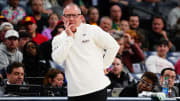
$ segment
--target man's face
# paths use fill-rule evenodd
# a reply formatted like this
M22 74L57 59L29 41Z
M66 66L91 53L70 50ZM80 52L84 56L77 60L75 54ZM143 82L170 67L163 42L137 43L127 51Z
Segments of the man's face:
M80 10L75 6L69 6L65 8L64 11L64 15L62 17L63 21L66 27L68 24L70 26L71 24L71 29L70 27L71 31L76 31L76 29L81 23L82 16Z
M152 30L157 33L161 33L162 29L163 31L164 25L163 20L159 18L155 18L152 23Z
M32 23L31 24L27 24L26 27L27 31L31 34L36 32L37 26L36 24Z
M113 6L112 6L110 11L111 17L113 21L117 21L121 19L122 14L121 9L119 6L115 5Z
M100 26L104 31L109 32L111 30L112 26L112 21L109 19L105 19L100 22Z
M8 82L11 84L16 84L21 85L24 79L24 69L21 67L17 67L19 68L14 68L12 72L13 73L7 74Z
M141 79L137 86L138 90L138 93L140 93L144 91L152 91L153 87L153 83L152 80L151 80L146 77L145 77L141 78Z
M12 50L18 48L18 38L14 37L10 37L4 40L6 41L4 42L8 50Z
M169 50L168 46L166 45L161 44L163 45L158 45L157 48L157 52L158 56L162 57L166 56Z
M137 29L139 26L139 17L137 16L131 16L129 20L130 27L133 29Z
M37 13L38 14L42 12L43 8L43 4L42 0L32 0L32 9L33 13Z
M170 70L166 70L163 75L163 76L160 77L160 83L162 86L162 83L165 79L166 76L168 78L169 88L173 87L174 85L174 84L176 77L176 73L175 72Z
M9 0L10 7L11 6L15 8L18 6L19 2L19 0Z

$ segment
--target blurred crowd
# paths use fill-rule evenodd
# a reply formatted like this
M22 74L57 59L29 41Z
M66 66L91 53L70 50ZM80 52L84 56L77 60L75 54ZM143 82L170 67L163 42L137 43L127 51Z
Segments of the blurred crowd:
M109 96L132 96L136 97L144 91L161 91L163 82L165 77L168 77L170 97L175 97L179 96L179 80L178 75L180 75L180 46L178 45L180 42L180 0L0 0L0 76L1 84L0 94L5 95L22 95L8 90L9 85L23 85L28 87L32 87L32 85L40 85L44 89L41 94L43 96L67 96L66 86L68 82L66 80L63 67L54 62L51 57L52 47L51 43L54 37L60 34L65 28L61 16L63 16L63 8L70 3L74 3L78 5L84 18L82 18L82 23L92 24L90 25L98 26L113 37L120 46L118 53L111 66L105 72L111 81L111 85L107 88L108 90ZM68 17L74 17L77 15L72 15ZM119 92L117 95L114 91Z

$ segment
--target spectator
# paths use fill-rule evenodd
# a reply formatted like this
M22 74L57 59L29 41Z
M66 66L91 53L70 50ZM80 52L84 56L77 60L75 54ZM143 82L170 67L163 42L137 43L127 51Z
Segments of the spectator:
M0 15L0 25L4 22L8 22L8 21L4 16ZM0 5L0 7L1 7L1 6Z
M140 20L141 24L141 28L147 29L147 30L151 28L151 26L148 26L151 24L151 20L153 17L154 16L162 16L163 18L167 18L168 15L171 9L177 6L177 2L173 2L178 0L164 0L166 1L162 0L142 0L142 2L137 3L133 3L131 6L133 7L132 12L133 14L137 14L140 18L141 22Z
M137 15L130 15L129 20L130 29L134 30L135 32L136 30L137 36L141 36L144 38L141 38L142 42L142 47L141 48L146 51L147 51L149 47L148 34L146 30L141 28L140 29L140 25L139 16Z
M49 40L41 44L39 48L40 48L40 53L42 54L42 58L46 60L52 60L51 56L52 50L52 39L50 40ZM51 32L52 38L54 38L56 35L61 34L62 30L63 32L65 28L64 29L64 25L63 21L59 21L54 30Z
M49 70L46 74L45 76L43 85L46 87L62 87L64 84L64 76L63 72L59 71L61 70L55 69L49 69Z
M168 32L165 30L164 31L165 25L165 21L161 16L157 16L153 18L152 23L152 32L149 34L148 39L149 37L149 48L152 52L153 51L156 49L156 46L159 40L164 39L168 41L168 46L170 50L175 51L175 48L169 38L170 37Z
M160 86L161 84L160 90L161 92L163 82L165 79L165 77L167 77L169 85L168 92L168 97L178 97L179 95L179 89L175 86L174 85L176 78L176 74L174 69L170 68L166 68L161 71L160 80Z
M67 96L67 92L65 87L63 86L65 85L64 82L64 73L57 69L48 69L50 70L46 73L43 84L45 86L43 87L52 88L50 90L52 94L55 96ZM59 87L60 91L51 90L53 88L58 90Z
M24 79L24 65L22 63L16 62L12 62L14 63L9 64L7 68L7 82L4 83L7 84L13 84L20 85L25 84Z
M129 22L126 20L121 20L120 22L120 26L119 26L121 31L127 32L126 31L130 30Z
M17 24L18 22L18 21L22 20L25 15L26 17L26 13L23 8L22 8L18 6L19 4L19 0L8 0L8 6L4 8L3 9L1 12L2 15L5 16L6 19L13 24Z
M50 40L49 40L41 44L39 48L40 50L41 55L43 60L45 60L47 65L53 68L55 67L56 68L61 69L59 70L64 71L64 69L52 60L51 54L52 52L52 39ZM63 21L59 21L56 27L51 33L53 38L57 35L60 34L61 34L62 30L63 32L65 28L64 29L64 25Z
M54 28L55 28L57 24L59 19L57 14L55 13L51 13L53 14L50 14L48 19L49 27L45 29L42 31L42 35L46 36L48 39L48 40L52 39L52 35L51 34L52 30L54 30Z
M112 25L112 29L119 30L120 30L120 27L119 27L122 14L122 12L120 6L117 4L113 5L112 5L110 9L110 16L113 22Z
M174 8L169 12L168 17L168 23L171 29L173 29L173 28L180 17L180 12L179 14L180 10L180 0L178 0L179 2L178 6Z
M121 57L116 56L116 57L113 62L112 64L111 71L106 75L110 78L111 82L111 83L109 87L108 87L109 89L118 88L123 88L131 84L135 83L136 82L132 79L134 78L130 76L130 74L124 72L123 69L123 64L121 60Z
M153 56L149 56L146 61L145 63L147 68L147 72L148 71L155 73L159 73L165 68L174 68L173 64L166 59L167 54L169 50L168 43L168 41L166 40L161 40L158 42L158 46L156 48L157 55Z
M113 34L112 31L112 20L107 16L103 17L102 17L100 21L100 25L99 26L105 31L111 34L112 35Z
M26 27L28 33L32 36L32 40L34 41L39 45L42 43L49 40L48 39L48 38L42 35L41 34L36 32L37 26L35 19L31 16L28 16L23 19L23 23Z
M0 41L3 41L4 40L4 36L6 32L7 31L11 29L15 29L14 28L12 24L8 22L5 22L1 24L0 27L0 34L1 32L0 37Z
M99 12L97 8L93 7L92 7L88 9L88 13L87 14L88 18L87 23L91 24L92 25L99 25L98 20L99 22Z
M17 31L13 30L8 30L5 35L4 38L3 42L0 45L0 61L1 59L0 64L0 70L4 70L2 69L6 70L7 66L12 63L15 62L22 62L23 58L22 54L18 49L18 43L19 35Z
M116 32L112 35L115 40L116 40L120 47L117 55L121 57L123 53L124 47L124 35L123 34L125 33L118 33Z
M41 33L42 32L44 28L48 26L48 16L45 14L43 14L43 1L41 0L31 0L30 3L31 8L32 10L32 14L28 14L28 16L33 16L36 22L37 26L36 32L39 33Z
M123 60L122 58L123 64L125 64L126 65L129 71L133 73L134 71L133 64L135 63L139 63L144 61L145 59L144 53L143 52L140 48L138 44L136 43L137 37L136 33L134 32L136 31L128 30L130 31L126 31L124 35L124 47L122 55Z
M34 41L30 41L26 43L23 50L23 61L25 68L25 76L30 77L43 77L48 70L49 68L41 59L41 57L39 51L38 46Z
M138 97L138 94L143 92L144 91L154 92L153 91L153 90L156 84L158 84L158 79L156 75L157 74L155 74L151 72L145 72L142 76L140 80L137 84L131 85L127 87L125 87L122 91L119 96L122 97Z
M32 40L32 39L31 35L27 32L19 32L19 43L18 48L22 53L23 51L24 46L28 41Z

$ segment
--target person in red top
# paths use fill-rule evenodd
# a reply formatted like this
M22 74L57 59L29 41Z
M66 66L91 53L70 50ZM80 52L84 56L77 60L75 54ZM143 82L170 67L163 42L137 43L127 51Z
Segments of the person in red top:
M39 45L42 43L49 40L48 39L48 38L44 36L39 33L36 32L37 26L35 19L31 16L28 16L24 17L23 21L22 21L25 26L26 26L26 30L31 34L32 38L33 42L34 41Z

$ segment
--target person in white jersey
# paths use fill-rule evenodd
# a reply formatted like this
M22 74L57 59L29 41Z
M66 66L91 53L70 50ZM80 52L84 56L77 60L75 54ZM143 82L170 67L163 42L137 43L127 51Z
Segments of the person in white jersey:
M119 46L115 40L108 33L103 31L100 27L94 25L84 24L80 22L83 17L80 10L78 6L74 4L69 4L64 8L63 13L62 19L64 23L65 27L65 31L55 37L52 42L52 57L54 61L61 65L64 64L65 70L65 75L67 79L68 97L68 101L105 101L107 100L107 96L106 87L110 84L110 80L105 75L104 70L109 67L112 63L119 49Z

